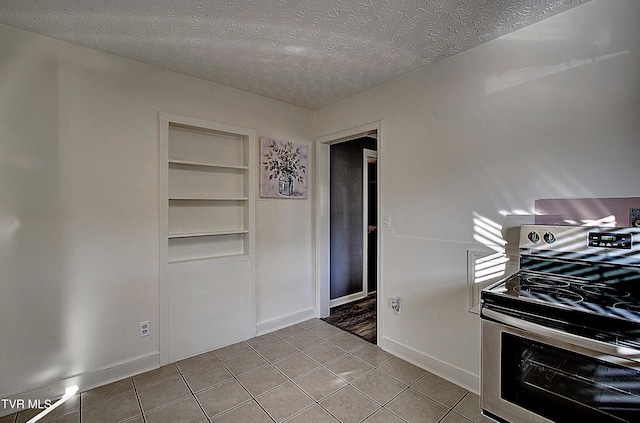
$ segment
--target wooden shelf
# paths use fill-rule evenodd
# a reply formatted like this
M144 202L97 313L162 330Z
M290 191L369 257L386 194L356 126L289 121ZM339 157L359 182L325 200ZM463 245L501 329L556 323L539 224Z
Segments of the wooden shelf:
M200 237L213 236L228 235L245 234L250 232L247 230L231 230L227 231L211 231L195 232L173 233L169 233L168 238L171 239L181 238Z
M172 265L185 264L204 261L211 260L218 262L246 261L249 257L248 254L230 254L226 255L220 255L202 256L194 257L183 259L177 259L169 260L168 263Z
M243 170L248 170L248 166L221 164L209 163L190 161L169 159L168 163L171 165L172 164L184 166L204 167L215 168L232 169Z
M207 198L203 197L170 197L169 200L172 201L247 201L250 199L247 197L225 198L219 198L209 197Z

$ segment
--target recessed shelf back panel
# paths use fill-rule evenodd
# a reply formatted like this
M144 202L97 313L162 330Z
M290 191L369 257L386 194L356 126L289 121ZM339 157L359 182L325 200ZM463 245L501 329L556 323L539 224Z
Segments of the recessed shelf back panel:
M203 236L169 239L169 263L172 263L213 258L246 255L245 241L248 234L228 234L226 235Z
M233 166L247 166L248 162L245 153L244 143L246 142L244 137L207 129L203 128L194 128L181 126L171 123L169 129L169 160L178 160L191 162L217 164Z
M236 231L248 229L245 225L244 201L217 201L215 207L210 206L209 201L179 201L170 201L169 208L169 234L195 232L218 231Z
M206 198L239 198L246 197L244 179L244 169L197 167L192 167L180 165L170 165L169 170L169 198L183 197Z

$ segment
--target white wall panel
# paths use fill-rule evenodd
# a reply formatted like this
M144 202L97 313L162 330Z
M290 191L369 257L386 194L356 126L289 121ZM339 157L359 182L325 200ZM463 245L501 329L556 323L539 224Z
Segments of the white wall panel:
M299 252L308 248L312 242L312 232L313 226L307 204L310 200L293 199L289 200L273 199L260 199L256 205L257 211L256 222L257 238L265 241L257 253L256 273L262 282L256 287L257 303L257 317L260 334L260 326L269 327L272 320L282 321L275 327L298 322L297 316L300 311L312 309L314 305L314 286L305 282L300 276L314 270L313 256L302 256ZM292 213L280 213L284 203Z
M314 114L310 111L77 46L60 42L0 25L1 76L0 103L0 262L2 269L0 304L0 336L3 344L0 363L0 397L4 398L30 391L51 397L63 392L65 380L74 380L83 389L159 365L158 253L159 198L158 112L162 111L254 129L258 135L311 144ZM308 310L313 284L310 200L295 202L280 201L256 211L261 222L268 222L273 231L257 235L257 255L285 245L287 259L261 268L256 277L260 306L258 322ZM184 336L180 340L199 349L237 340L243 333L231 337L215 328L221 315L229 315L226 303L216 300L207 311L203 304L177 311L185 318L174 327ZM151 336L138 338L138 321L151 321ZM278 288L295 300L280 304L278 295L268 293ZM285 263L301 263L294 279ZM221 292L216 290L181 295L201 294L200 301ZM184 331L191 321L201 322L194 334ZM242 319L247 308L240 308L230 315ZM231 299L246 295L231 289Z
M74 287L66 281L66 254L58 247L65 237L60 198L61 184L59 157L61 148L59 114L57 107L60 97L58 82L59 68L55 56L49 53L50 43L34 44L14 33L2 33L0 47L2 86L0 90L0 262L0 338L2 342L0 365L0 392L5 394L41 384L49 379L59 377L75 366L75 359L66 338L71 327L78 324L68 317L69 295ZM36 362L41 364L34 368Z
M317 112L317 136L321 137L379 119L383 119L381 161L381 215L391 215L392 229L382 229L383 269L381 291L385 301L394 295L405 298L402 317L393 315L388 307L383 309L383 347L405 346L401 353L417 357L425 367L437 367L439 374L449 365L449 378L468 385L467 375L479 375L479 321L466 310L466 249L484 248L479 233L482 223L494 227L499 237L512 225L528 219L536 199L544 198L637 196L640 177L640 120L640 28L636 22L640 12L640 3L630 0L608 1L596 0L445 60L406 77L378 87Z
M169 362L173 362L250 338L255 331L255 326L251 327L255 313L251 299L253 295L247 281L251 280L251 272L249 260L245 262L180 268L170 268L168 290L170 298L168 331L170 350Z

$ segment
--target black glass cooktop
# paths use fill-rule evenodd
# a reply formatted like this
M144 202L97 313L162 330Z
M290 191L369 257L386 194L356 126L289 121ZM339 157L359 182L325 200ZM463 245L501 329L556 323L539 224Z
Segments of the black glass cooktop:
M586 263L574 261L551 260L522 256L520 262L521 271L481 291L482 308L492 309L512 316L549 327L617 345L640 348L640 266L627 266Z
M526 302L543 304L549 306L597 314L640 322L640 267L634 266L589 263L574 261L542 259L523 255L520 261L520 272L487 289L488 292Z
M626 288L601 284L588 284L575 281L558 280L551 278L520 272L500 283L481 291L482 308L491 309L510 316L562 331L616 345L640 349L640 297L634 295Z
M492 287L488 291L496 294L514 298L519 300L544 304L548 306L569 309L640 322L640 280L624 279L605 282L597 282L576 278L545 275L533 272L521 271L501 283Z

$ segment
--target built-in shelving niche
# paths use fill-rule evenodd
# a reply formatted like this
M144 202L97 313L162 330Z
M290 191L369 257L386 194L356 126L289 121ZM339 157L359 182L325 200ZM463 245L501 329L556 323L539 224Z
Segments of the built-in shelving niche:
M249 190L251 181L249 163L249 137L244 133L233 133L226 130L215 129L216 124L210 123L205 127L169 121L168 126L168 255L169 264L197 260L244 256L250 253L249 242L251 205Z
M161 364L165 364L245 339L255 334L254 232L255 166L255 131L188 117L160 113L160 286ZM234 311L224 311L221 304L236 304ZM207 337L194 337L193 333L207 334Z

